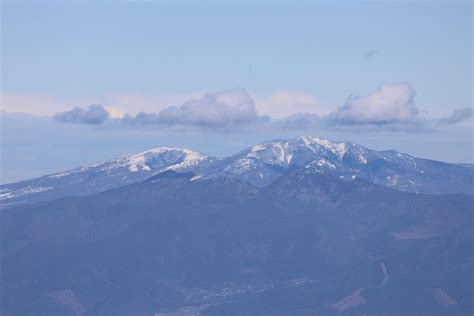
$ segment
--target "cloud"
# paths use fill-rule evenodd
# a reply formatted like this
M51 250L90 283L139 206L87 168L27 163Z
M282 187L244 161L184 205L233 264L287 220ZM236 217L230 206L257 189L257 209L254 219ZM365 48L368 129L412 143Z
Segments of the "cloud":
M107 104L108 108L112 107L120 111L131 115L135 115L141 112L156 113L173 105L180 105L190 100L198 98L203 95L203 92L189 92L187 93L170 94L150 95L145 95L134 93L116 94L106 95L101 97L94 103Z
M91 124L95 125L100 124L106 120L109 116L109 114L105 108L100 105L96 105L94 104L85 109L80 107L76 107L69 111L62 112L56 113L53 117L56 121L74 123Z
M371 49L373 50L370 50L365 53L364 54L365 59L371 59L377 56L380 52L377 50L375 49Z
M207 93L203 96L192 100L185 103L180 106L170 106L158 112L148 112L142 111L135 115L125 114L119 109L115 107L107 107L107 109L99 105L92 105L86 109L80 107L76 107L69 111L56 113L53 117L56 121L89 124L100 124L108 120L107 126L118 126L117 124L133 126L137 127L142 126L171 127L177 126L216 129L234 128L259 122L269 121L268 116L259 116L256 111L255 103L245 90L241 89L236 89L212 93Z
M448 116L441 118L436 122L439 124L456 124L471 120L472 122L473 114L473 109L470 107L466 107L464 108L456 109Z
M126 115L120 120L121 123L125 123L127 125L145 126L148 125L157 125L159 124L158 115L155 113L139 112L136 116Z
M76 107L68 111L55 113L54 117L56 121L101 125L105 128L148 128L182 130L225 131L284 131L297 130L370 131L382 130L389 131L411 131L425 129L433 129L437 125L457 124L473 118L472 108L458 109L448 116L436 120L425 118L414 104L415 92L409 84L385 84L365 96L349 96L344 104L336 110L330 110L321 106L317 98L310 94L284 91L280 91L263 98L258 96L255 100L243 89L230 90L203 94L178 106L160 106L155 112L152 99L147 100L147 105L142 107L139 96L121 100L132 107L132 103L137 102L133 109L143 109L137 114L125 111L113 103L103 107L99 105L93 105L87 108ZM29 99L19 100L26 104Z
M327 119L337 124L344 125L376 125L401 124L412 124L416 123L419 112L414 103L415 92L409 84L403 83L401 84L386 84L382 85L375 91L365 96L350 96L347 100L345 104L336 111L328 115Z
M324 110L315 96L305 93L282 91L278 91L267 97L263 98L256 98L256 106L259 113L267 114L274 118L282 118L297 113L316 113L323 114Z
M189 126L193 127L218 129L239 127L262 121L268 120L268 118L257 114L253 99L242 89L237 89L211 93L207 93L200 98L189 101L180 106L171 106L157 113L151 113L141 112L135 116L125 116L122 120L123 123L134 125L142 125L181 126Z
M113 107L107 107L106 109L109 114L109 117L112 118L123 118L126 114L121 110L117 108Z
M58 113L54 116L57 121L91 124L101 124L107 120L107 126L117 126L168 128L178 129L185 128L211 130L239 130L243 131L256 130L307 130L324 128L329 129L362 127L392 130L401 130L422 125L422 121L417 119L418 111L414 104L415 93L409 84L385 84L366 96L350 96L344 105L335 111L322 115L306 111L295 113L299 108L309 108L313 111L317 106L317 100L313 95L298 93L278 92L265 99L267 107L280 111L281 117L273 116L258 115L256 103L244 89L238 89L209 93L178 106L170 106L157 112L148 112L142 111L135 115L126 114L114 107L91 106L87 109L77 107L70 111Z
M160 112L158 118L161 123L170 124L205 126L221 126L246 124L257 120L257 114L253 100L244 90L239 89L213 93L206 93L203 97L188 102L179 107L170 107Z

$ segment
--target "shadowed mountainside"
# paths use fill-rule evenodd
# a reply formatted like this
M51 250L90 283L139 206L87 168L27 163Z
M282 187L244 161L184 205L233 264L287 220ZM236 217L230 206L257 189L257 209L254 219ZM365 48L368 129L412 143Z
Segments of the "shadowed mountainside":
M226 177L199 178L193 173L179 174L168 172L145 181L84 197L73 197L12 208L1 211L1 288L2 314L9 315L155 315L362 315L466 315L472 311L472 197L465 195L426 195L400 192L359 179L345 180L302 168L288 174L268 186L260 188L248 182Z

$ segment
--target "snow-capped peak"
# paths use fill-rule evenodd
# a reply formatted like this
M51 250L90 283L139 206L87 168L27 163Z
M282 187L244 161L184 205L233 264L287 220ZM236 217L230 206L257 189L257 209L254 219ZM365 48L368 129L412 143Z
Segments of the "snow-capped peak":
M280 142L276 141L257 145L251 147L246 157L257 158L265 158L270 162L283 165L287 165L291 162L293 155L292 151L290 150L288 142Z
M236 168L243 169L249 169L257 161L261 161L267 164L282 166L288 166L293 163L296 158L304 156L304 160L310 161L324 157L328 157L327 154L336 156L332 159L341 160L349 149L351 144L340 142L333 142L323 138L308 136L303 136L299 138L288 140L279 140L269 141L252 146L247 150L237 155L235 162L226 169Z
M315 145L318 145L330 151L336 155L340 159L342 159L348 149L347 143L341 142L333 142L324 138L308 136L303 136L298 139L303 141L306 147L311 148L314 152Z
M308 136L303 136L299 138L287 140L274 140L255 145L231 158L230 163L225 165L223 172L239 175L249 172L259 175L263 180L277 171L270 169L274 167L286 169L292 166L303 166L313 161L320 162L314 166L333 169L337 168L347 151L351 148L352 144L340 142L332 142L323 138Z
M149 171L154 170L177 170L194 165L199 162L207 158L207 156L189 149L182 148L158 147L139 153L125 156L119 163L120 165L125 166L132 172L137 172L141 170Z
M193 166L209 157L205 155L185 148L157 147L139 153L126 155L116 159L91 164L72 170L58 173L48 176L50 178L61 178L72 174L76 174L88 171L89 170L98 170L109 173L119 168L126 168L133 173L153 171L178 170Z

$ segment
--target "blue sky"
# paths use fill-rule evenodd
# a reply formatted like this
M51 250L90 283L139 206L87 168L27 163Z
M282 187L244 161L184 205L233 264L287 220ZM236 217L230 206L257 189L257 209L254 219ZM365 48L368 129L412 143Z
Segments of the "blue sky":
M173 105L178 106L205 93L237 88L245 89L254 100L257 114L279 119L300 111L326 115L353 103L348 101L349 96L368 96L384 84L409 84L413 92L417 115L427 120L449 116L454 109L472 107L472 3L468 1L418 1L363 2L355 1L318 2L187 2L35 1L2 1L1 92L2 100L1 108L9 112L24 112L36 115L47 115L70 110L73 106L103 105L111 112L135 114L141 111L157 113ZM472 161L472 127L450 128L454 132L440 136L441 130L424 134L429 144L443 138L448 145L452 134L462 143L450 156L433 147L417 153L434 159ZM398 129L395 134L377 129L355 137L366 146L378 145L368 140L387 136L387 147L410 151L416 147L412 133ZM4 129L2 138L5 145L2 155L15 157L15 150L22 147L22 141L16 137L17 143L8 142L9 132ZM89 152L74 163L103 158L104 154ZM84 143L89 133L75 133L71 143ZM187 133L180 132L177 137L168 137L179 143L186 143ZM110 154L134 151L135 147L125 145ZM337 133L339 139L354 138L354 132ZM72 163L65 158L55 168L71 167ZM260 133L258 138L287 135L280 132L272 134ZM323 133L330 136L337 132L326 128ZM200 141L194 147L206 149ZM168 142L160 138L156 145ZM46 126L35 133L45 133ZM289 137L297 132L287 132Z
M341 105L350 94L366 94L383 83L410 82L417 93L417 105L431 113L445 113L447 108L470 106L472 82L472 6L470 2L370 2L256 3L248 2L219 4L215 3L87 2L5 1L2 12L2 51L3 93L27 95L46 95L63 99L93 98L113 94L130 94L152 96L223 90L237 87L244 88L256 95L267 95L280 90L309 93L328 105ZM371 59L364 54L373 50L377 52Z

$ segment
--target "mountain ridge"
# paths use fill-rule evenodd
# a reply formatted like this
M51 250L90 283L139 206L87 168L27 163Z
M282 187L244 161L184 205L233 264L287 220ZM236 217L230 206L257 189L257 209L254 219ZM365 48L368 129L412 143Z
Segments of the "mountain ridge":
M192 172L201 177L232 177L253 183L261 188L269 185L283 175L301 168L345 179L363 178L379 185L402 191L433 194L444 194L459 193L472 194L474 170L466 166L419 158L392 150L377 151L349 142L337 142L322 138L309 136L304 136L294 139L270 140L247 148L234 155L222 158L213 157L185 148L157 147L139 153L126 155L115 159L104 161L41 177L10 184L0 185L0 201L3 206L53 199L64 196L93 194L115 187L143 181L156 174L169 170L180 172Z

